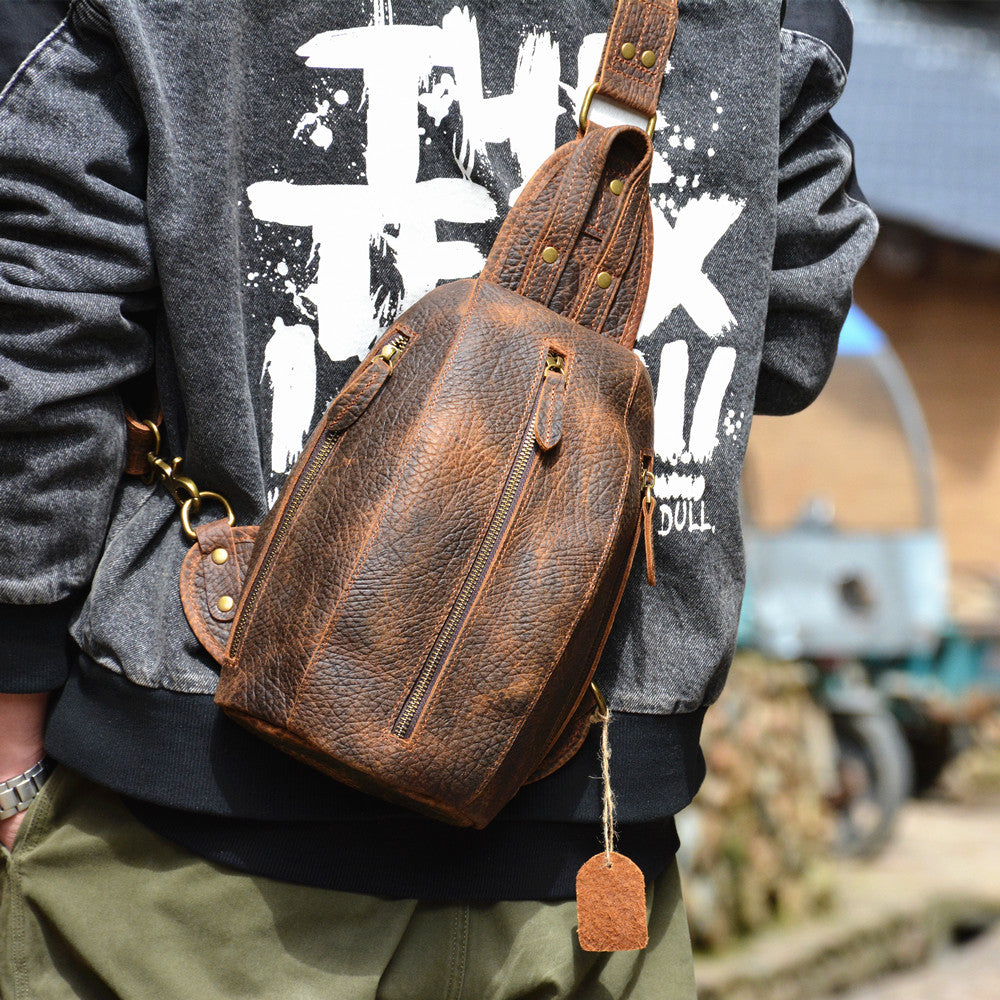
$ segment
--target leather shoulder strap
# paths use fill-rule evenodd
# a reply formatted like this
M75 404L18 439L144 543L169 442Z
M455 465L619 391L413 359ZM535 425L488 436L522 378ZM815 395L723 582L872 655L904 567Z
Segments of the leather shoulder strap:
M651 142L642 130L624 125L606 128L591 122L581 136L558 149L530 180L508 214L479 277L538 302L596 332L604 333L631 348L637 332L649 282L652 240L648 187L652 158Z
M617 0L597 79L588 92L581 118L581 132L576 139L556 151L528 182L504 223L480 277L534 300L596 332L604 333L630 348L634 344L648 288L652 253L652 225L648 188L652 157L651 138L629 125L606 128L586 120L590 101L597 93L653 122L677 23L677 0Z
M596 93L628 108L649 119L656 113L661 88L678 21L678 0L617 0L608 33L596 82Z

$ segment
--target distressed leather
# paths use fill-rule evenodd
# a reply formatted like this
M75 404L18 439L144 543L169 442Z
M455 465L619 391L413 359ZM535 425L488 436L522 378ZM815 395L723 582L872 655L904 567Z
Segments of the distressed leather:
M648 289L652 256L652 217L648 189L653 147L642 131L626 126L607 128L591 123L583 135L559 148L534 175L506 218L480 277L515 291L629 347L634 344ZM611 275L611 284L604 289L596 283L602 271ZM545 260L544 251L551 247L559 254L551 264ZM622 183L622 194L614 194L612 181Z
M640 534L642 518L642 452L652 447L652 391L647 371L631 350L528 299L483 279L442 285L411 308L381 340L343 392L354 395L401 326L412 332L408 348L362 414L345 430L330 434L342 409L338 398L300 458L266 531L261 531L223 666L216 700L231 716L292 754L351 785L456 824L483 827L548 758L560 764L582 740L586 725L572 725L603 647ZM513 510L409 735L392 731L480 555L525 439L531 454ZM534 425L544 393L546 360L555 351L564 361L564 386L559 443L545 452L534 441Z
M196 542L189 550L182 564L180 576L180 589L183 608L192 630L205 649L218 661L222 661L236 611L236 603L243 588L244 579L258 531L257 526L232 527L223 519L195 528ZM219 600L227 595L234 603L230 611L220 610ZM226 560L220 564L212 558L216 551L226 552Z
M536 173L508 215L480 278L441 285L407 310L375 345L316 427L247 556L248 531L217 522L202 529L181 574L184 603L194 631L222 666L216 701L232 718L290 754L351 786L453 824L483 828L523 784L552 772L577 751L594 716L590 685L649 515L642 476L652 453L653 397L649 374L632 350L647 293L653 249L648 187L653 149L641 129L590 125L576 140L558 149ZM629 79L606 50L601 91L642 111L659 87L677 13L673 4L619 2L612 31L644 39L661 30L657 86ZM219 609L219 593L242 584L235 609ZM219 566L210 556L220 539L237 557Z

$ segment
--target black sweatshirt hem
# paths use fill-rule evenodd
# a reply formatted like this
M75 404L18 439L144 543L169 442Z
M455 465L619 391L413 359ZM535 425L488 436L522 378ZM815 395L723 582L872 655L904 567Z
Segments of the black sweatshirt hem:
M46 737L48 753L95 782L127 796L162 805L211 815L253 819L323 820L347 816L396 817L413 815L408 810L382 802L342 785L286 755L235 724L218 709L210 695L191 695L140 686L81 655L51 710ZM699 741L704 710L668 717L615 712L612 728L612 782L619 803L618 818L621 823L643 823L673 815L689 803L705 775ZM548 778L527 785L501 813L503 818L590 822L600 819L602 802L596 726L579 754Z
M484 830L461 829L428 822L412 814L388 821L357 819L323 822L247 821L201 816L126 799L126 804L139 821L163 837L212 862L250 874L309 886L390 898L410 898L430 902L485 903L516 899L559 900L574 899L576 872L587 859L602 851L601 824L542 821L494 821ZM678 839L672 816L658 821L621 826L615 849L633 859L649 882L657 877L677 851Z
M153 830L202 857L247 873L333 889L400 898L477 900L572 898L577 867L601 849L601 789L597 731L591 734L580 753L551 776L525 787L484 831L453 828L345 787L278 751L229 720L207 695L190 695L141 687L81 656L50 712L46 741L49 754L94 781L123 795L134 814ZM672 816L691 801L705 774L699 739L704 711L674 717L615 713L612 729L612 784L617 798L621 848L653 879L678 847Z

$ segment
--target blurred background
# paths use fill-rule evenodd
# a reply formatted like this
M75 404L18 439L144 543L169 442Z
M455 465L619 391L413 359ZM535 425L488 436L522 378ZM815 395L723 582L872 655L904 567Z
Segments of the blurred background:
M848 88L834 115L854 143L860 184L881 219L881 236L861 275L830 383L813 407L792 418L754 418L743 482L748 581L732 680L705 723L709 778L694 805L680 817L687 902L703 998L852 996L859 998L997 998L1000 992L1000 590L1000 2L848 0L856 25Z

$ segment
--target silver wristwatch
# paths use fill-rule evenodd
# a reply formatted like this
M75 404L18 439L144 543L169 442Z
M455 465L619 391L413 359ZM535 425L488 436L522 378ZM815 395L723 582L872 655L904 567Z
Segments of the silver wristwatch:
M27 809L29 805L38 794L51 773L51 768L47 759L43 759L25 772L0 783L0 821L6 820Z

